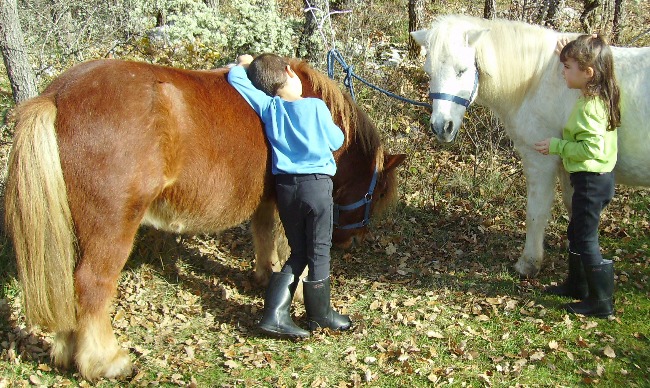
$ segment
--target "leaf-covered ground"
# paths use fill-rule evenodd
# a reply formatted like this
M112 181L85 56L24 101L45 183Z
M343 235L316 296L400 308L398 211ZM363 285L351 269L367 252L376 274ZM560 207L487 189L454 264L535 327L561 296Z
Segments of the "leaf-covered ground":
M265 338L256 331L256 321L261 317L263 290L251 282L252 244L246 224L216 236L171 236L144 229L121 279L112 320L120 343L130 350L138 371L131 380L86 382L73 371L54 370L48 357L51 336L25 327L13 266L6 264L0 308L0 387L29 386L247 386L343 387L360 386L574 386L580 384L646 386L650 365L648 275L650 233L647 190L621 188L602 221L602 246L616 259L616 319L604 320L568 315L560 308L567 301L541 294L542 287L552 281L561 281L566 268L562 253L566 216L557 203L547 234L548 263L538 279L521 280L511 269L523 245L525 229L524 187L516 156L485 157L438 145L416 131L389 138L388 148L409 153L409 160L401 172L400 199L391 213L374 222L372 235L365 244L346 252L333 251L333 305L354 318L354 329L346 333L318 332L308 340L295 342ZM296 321L304 326L304 308L294 302ZM3 257L11 257L6 245Z

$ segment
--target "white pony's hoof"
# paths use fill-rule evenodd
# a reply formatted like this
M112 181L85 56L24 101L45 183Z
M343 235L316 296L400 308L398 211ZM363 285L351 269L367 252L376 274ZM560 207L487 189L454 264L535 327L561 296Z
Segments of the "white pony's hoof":
M533 263L521 257L518 262L514 266L515 271L522 277L529 278L534 278L539 274L540 268Z

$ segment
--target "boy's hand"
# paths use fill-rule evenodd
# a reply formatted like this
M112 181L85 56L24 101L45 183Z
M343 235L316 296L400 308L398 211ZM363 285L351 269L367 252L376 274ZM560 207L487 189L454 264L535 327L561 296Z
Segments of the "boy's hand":
M251 55L247 54L242 55L238 56L237 60L237 64L245 67L250 64L253 60L254 59Z

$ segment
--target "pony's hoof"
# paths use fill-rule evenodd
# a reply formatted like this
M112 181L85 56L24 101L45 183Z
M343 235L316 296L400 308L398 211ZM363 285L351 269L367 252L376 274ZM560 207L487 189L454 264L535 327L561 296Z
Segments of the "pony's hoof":
M77 357L77 366L80 373L84 378L90 381L96 381L102 378L113 379L121 379L130 377L133 373L133 365L130 359L128 351L120 347L113 355L107 359L94 359Z
M134 369L133 365L131 362L128 351L124 349L120 349L115 355L110 364L106 368L104 373L104 377L111 379L115 379L129 377L133 375Z
M538 267L522 258L514 265L515 271L521 276L519 277L527 279L530 278L535 278L538 274L540 270Z
M270 279L271 276L273 271L265 271L267 270L262 271L256 270L253 274L254 285L255 284L260 287L265 288L268 286Z

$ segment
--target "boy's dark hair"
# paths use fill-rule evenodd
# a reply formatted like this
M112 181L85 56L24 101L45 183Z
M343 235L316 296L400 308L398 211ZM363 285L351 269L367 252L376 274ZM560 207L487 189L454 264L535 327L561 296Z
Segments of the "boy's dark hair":
M614 71L613 57L611 49L603 36L599 34L595 37L591 35L581 35L577 39L566 44L563 48L560 54L560 59L563 63L570 59L575 60L581 70L591 67L594 71L594 75L587 85L586 95L590 96L598 96L603 99L608 109L609 119L608 130L613 130L620 125L620 93Z
M255 87L263 91L270 96L275 96L280 88L286 83L287 77L285 70L290 63L282 57L274 54L266 53L258 56L250 63L247 72L249 78Z

